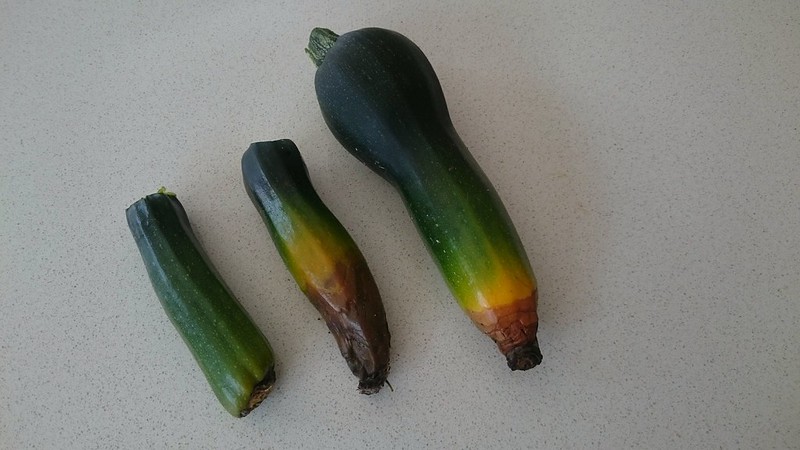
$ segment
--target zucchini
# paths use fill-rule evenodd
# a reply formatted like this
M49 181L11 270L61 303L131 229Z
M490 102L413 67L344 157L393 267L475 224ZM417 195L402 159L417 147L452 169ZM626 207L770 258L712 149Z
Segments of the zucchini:
M378 392L385 382L389 369L390 335L382 302L377 286L360 250L341 224L321 200L311 184L305 163L292 140L284 140L253 143L242 156L242 171L246 190L265 223L282 258L299 287L323 317L351 371L360 379L358 388L361 393L370 394Z
M243 417L260 404L271 390L275 380L273 352L267 340L229 290L208 258L194 234L184 209L174 194L165 192L163 188L159 192L140 199L126 210L127 221L140 252L154 289L166 313L197 361L213 391L225 409L235 417Z
M348 151L398 189L416 225L455 298L476 325L493 339L512 370L526 370L538 365L542 358L537 339L537 284L527 256L508 214L494 189L472 157L453 126L439 81L425 54L411 41L397 32L376 28L366 28L338 36L328 29L316 28L311 33L307 52L316 65L315 88L323 118L334 135Z

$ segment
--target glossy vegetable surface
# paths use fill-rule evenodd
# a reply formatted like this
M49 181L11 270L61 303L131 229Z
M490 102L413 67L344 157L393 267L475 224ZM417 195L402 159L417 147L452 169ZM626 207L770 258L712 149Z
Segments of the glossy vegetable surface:
M321 314L337 342L341 352L352 372L360 379L359 390L367 395L378 392L385 382L389 367L390 336L380 295L371 273L360 251L348 233L318 196L309 179L306 166L294 143L289 140L253 143L242 157L242 170L246 190L261 215L280 254L299 287Z
M154 289L167 315L186 343L205 375L210 386L225 409L234 416L243 417L260 404L269 393L275 380L273 353L269 343L221 279L194 235L184 208L174 195L162 191L139 200L126 210L128 224L141 254Z
M335 136L348 151L395 186L401 194L422 236L456 299L478 327L495 341L512 369L526 370L540 363L541 355L537 340L537 284L519 237L499 197L468 151L453 127L438 79L422 51L410 40L395 32L377 28L362 29L339 36L329 30L318 28L312 31L307 52L318 66L315 78L316 92L324 119Z

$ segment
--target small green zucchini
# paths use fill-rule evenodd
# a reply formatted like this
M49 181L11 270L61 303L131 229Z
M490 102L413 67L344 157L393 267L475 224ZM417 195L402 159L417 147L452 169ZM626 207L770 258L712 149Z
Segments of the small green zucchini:
M476 325L494 340L513 370L526 370L538 365L542 358L537 339L537 285L528 258L507 212L493 187L472 157L453 126L439 81L425 54L411 41L397 32L376 28L367 28L339 35L327 29L317 28L311 32L307 52L316 65L315 88L323 118L334 135L348 151L398 189L427 246L456 299Z
M386 381L389 368L390 335L382 302L377 286L362 254L349 234L322 201L311 184L305 163L292 140L284 140L253 143L242 156L242 169L245 188L266 225L279 253L299 287L323 317L350 369L360 380L358 388L362 394L371 394L378 392Z
M213 391L225 409L235 417L243 417L260 404L272 389L275 379L273 352L267 340L222 280L194 235L184 208L174 194L165 192L163 188L158 193L146 196L133 204L126 211L127 221L140 252L154 289L167 315L187 345L206 377Z

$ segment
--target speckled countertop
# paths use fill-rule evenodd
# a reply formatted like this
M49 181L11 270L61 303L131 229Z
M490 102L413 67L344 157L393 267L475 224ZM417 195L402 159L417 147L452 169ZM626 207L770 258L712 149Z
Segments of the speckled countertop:
M799 448L800 436L800 11L795 0L707 2L552 1L536 2L327 2L323 11L312 2L100 2L50 1L6 2L0 8L0 448L624 448ZM542 365L527 373L510 373L491 342L476 330L452 300L394 190L344 151L323 124L313 92L314 68L302 51L314 25L341 32L377 25L406 33L425 51L440 77L456 127L503 198L527 249L540 283ZM361 397L331 337L282 264L242 186L238 159L251 141L292 138L304 154L317 190L359 243L382 291L393 340L391 391ZM158 303L125 222L124 208L163 184L179 195L206 250L232 289L273 344L278 360L276 389L266 402L245 419L233 419L221 408Z

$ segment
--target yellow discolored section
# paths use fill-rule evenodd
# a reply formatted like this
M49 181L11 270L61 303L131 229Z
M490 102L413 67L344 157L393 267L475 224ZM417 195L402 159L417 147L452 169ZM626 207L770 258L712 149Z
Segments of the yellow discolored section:
M328 233L317 227L313 232L296 220L290 238L283 241L282 255L292 275L303 292L307 292L310 286L317 291L325 291L334 294L343 288L336 283L337 263L340 263L348 258L349 253L346 245L342 245L341 238L334 233Z
M476 279L469 289L464 289L456 294L459 298L459 302L466 310L476 312L505 306L530 296L537 286L534 276L521 264L513 259L510 261L499 258L495 255L493 259L495 269L479 279Z

